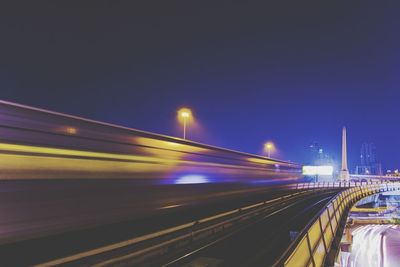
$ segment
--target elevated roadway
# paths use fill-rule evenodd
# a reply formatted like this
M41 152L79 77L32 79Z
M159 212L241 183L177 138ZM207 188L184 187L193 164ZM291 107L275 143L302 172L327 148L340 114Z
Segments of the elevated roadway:
M309 233L302 227L309 225L312 218L328 219L321 229L324 234L330 226L333 237L339 223L337 216L342 216L353 200L380 189L373 187L364 192L360 184L320 184L313 186L302 184L301 165L294 163L231 150L58 113L0 101L0 160L2 164L0 181L0 266L29 266L33 265L52 266L88 265L107 266L116 264L130 266L195 264L200 260L211 260L223 266L231 266L236 263L258 267L261 263L272 263L283 253L285 248L294 246L290 238L299 241L295 233L301 235L300 248L305 248L304 235ZM330 246L322 234L316 240L316 247L309 247L310 258L302 259L308 263L317 261L316 255L323 241L327 254ZM295 248L287 261L299 259ZM343 195L344 186L357 186ZM325 255L318 258L322 263Z
M91 265L109 261L113 263L125 262L122 257L141 250L143 246L148 249L158 245L160 241L138 246L125 246L131 240L140 239L144 236L150 235L193 222L215 220L206 218L224 215L215 223L224 223L225 230L219 234L201 237L198 242L190 246L185 246L153 258L140 262L139 266L156 266L166 264L174 266L195 261L202 257L217 259L225 264L220 266L231 266L232 262L239 260L231 255L238 255L239 251L244 264L263 251L270 256L258 259L270 262L282 253L290 242L290 235L289 231L298 232L340 189L299 190L279 188L235 197L231 196L205 202L166 209L147 216L134 215L108 224L94 224L77 230L72 228L61 231L57 233L48 234L47 224L43 221L42 231L38 237L9 239L0 246L0 263L12 266L31 266L37 264L46 264L43 266L74 265ZM259 207L252 206L261 202L266 202L262 212L257 211L257 215L246 214L246 210L252 211ZM243 207L243 212L237 212L231 215L225 214ZM273 246L266 246L270 240L274 240ZM65 216L58 223L65 223ZM109 216L115 220L112 214L104 214ZM203 229L198 222L198 230ZM259 262L255 261L253 266L257 266ZM75 218L72 212L70 219ZM236 215L242 218L234 219Z

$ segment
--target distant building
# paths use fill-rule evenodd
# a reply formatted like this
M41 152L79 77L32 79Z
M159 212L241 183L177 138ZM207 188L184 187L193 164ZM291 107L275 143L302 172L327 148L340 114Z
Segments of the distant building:
M355 174L365 175L383 175L382 169L382 165L377 160L376 152L376 148L374 144L372 143L363 143L361 147L360 154L360 161L361 165L356 166Z
M395 169L393 172L391 170L387 170L386 173L387 176L395 176L400 177L400 173L399 169Z
M314 165L318 165L315 163L320 160L322 155L323 150L317 142L312 142L309 147L310 155L310 164Z
M376 148L374 144L372 143L363 143L361 147L360 156L360 161L362 166L369 166L376 163Z
M325 150L316 142L312 142L309 147L310 151L310 162L308 162L312 165L320 166L324 165L328 165L332 166L335 165L335 162L333 158L330 154L325 152Z
M313 181L326 182L332 182L334 178L337 174L337 168L338 170L337 164L335 160L332 156L332 155L328 153L316 142L312 142L309 146L309 157L308 164L312 166L317 168L320 167L325 168L329 166L333 167L333 175L317 175L313 177L312 176Z

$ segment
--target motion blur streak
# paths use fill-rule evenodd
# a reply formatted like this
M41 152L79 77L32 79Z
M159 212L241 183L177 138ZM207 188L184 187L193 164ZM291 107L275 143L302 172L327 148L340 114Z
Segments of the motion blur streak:
M263 168L259 168L244 166L223 164L208 162L195 162L180 160L173 160L166 158L135 155L114 154L108 153L93 152L64 149L8 144L0 144L0 158L4 164L0 178L5 179L26 177L35 178L65 178L66 174L69 178L99 178L107 174L112 174L123 179L125 173L127 178L133 178L132 174L139 173L144 177L147 173L151 174L155 172L154 165L157 164L157 170L165 172L172 171L174 167L179 165L196 168L203 167L203 172L206 167L222 168L221 174L229 168L231 173L235 170L265 171ZM192 178L188 179L189 175L185 179L181 177L179 181L185 181L193 180ZM205 178L200 179L205 183Z
M0 198L0 245L13 242L124 221L129 221L157 214L162 210L178 207L184 209L228 199L233 201L252 194L289 187L303 178L300 165L280 160L272 160L259 156L123 127L0 101L0 161L1 165L0 178L2 182Z
M400 258L400 254L398 253L400 250L400 225L368 225L366 226L362 226L353 231L353 239L352 250L347 262L342 263L343 267L374 267L378 266L387 267L394 267L399 266Z
M141 131L71 116L0 101L0 159L4 164L0 175L0 179L87 179L102 178L115 179L119 178L141 180L151 184L179 184L193 181L197 183L218 182L252 183L260 180L281 183L295 182L301 178L300 166L289 162L268 159L263 157L202 144L171 137ZM182 179L182 177L194 174L208 179Z

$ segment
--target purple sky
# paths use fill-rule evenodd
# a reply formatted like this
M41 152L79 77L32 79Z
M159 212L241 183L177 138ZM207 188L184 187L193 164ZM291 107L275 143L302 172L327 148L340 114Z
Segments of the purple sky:
M387 168L400 167L399 79L400 45L398 5L365 1L319 1L270 4L260 1L256 4L232 4L228 1L195 1L142 1L148 4L137 5L132 1L88 1L84 3L65 1L48 1L0 8L0 99L12 101L169 135L180 135L175 123L175 113L178 108L186 105L192 108L199 125L195 132L189 132L189 137L198 141L258 154L266 140L274 140L279 150L279 157L304 163L308 160L307 146L315 140L338 159L340 150L341 126L346 125L348 129L349 163L352 171L358 161L360 147L363 142L374 142L380 159Z

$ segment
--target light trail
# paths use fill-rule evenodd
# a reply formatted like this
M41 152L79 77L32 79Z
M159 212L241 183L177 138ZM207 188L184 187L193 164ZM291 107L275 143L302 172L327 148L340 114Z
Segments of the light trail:
M170 173L186 167L186 169L195 168L206 171L210 168L214 168L220 173L226 171L231 173L237 171L250 171L264 173L273 173L263 167L259 167L207 162L196 162L179 158L168 158L157 150L158 155L134 155L111 153L87 151L68 149L0 143L0 159L3 164L2 171L0 174L0 179L16 179L27 176L31 178L41 177L54 179L61 175L61 179L68 173L69 177L76 178L101 178L104 173L108 179L107 174L111 173L116 177L125 177L132 178L134 173L139 173L143 176L147 173L151 174L155 172L155 166L159 172ZM186 183L182 178L178 177L177 183ZM280 180L291 180L294 178L289 176ZM208 180L202 179L201 183L209 182ZM199 183L192 180L190 183ZM180 156L183 158L185 154Z
M400 225L366 225L358 228L353 231L353 237L352 250L347 262L343 262L343 267L394 267L399 266L400 258L399 250L400 246Z

